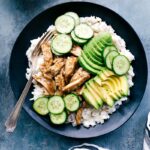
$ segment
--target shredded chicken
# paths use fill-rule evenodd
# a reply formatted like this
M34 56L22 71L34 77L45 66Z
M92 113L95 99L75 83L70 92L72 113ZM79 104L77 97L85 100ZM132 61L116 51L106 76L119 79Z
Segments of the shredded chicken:
M84 70L82 70L84 69L80 67L78 70L77 69L74 75L73 75L70 82L72 82L82 77L83 76L89 75L89 73Z
M50 80L47 79L42 76L40 75L42 74L37 74L33 75L33 78L44 87L49 94L50 95L54 95L56 87L55 84L54 80L50 79Z
M43 73L43 77L49 80L53 79L52 78L52 77L51 73Z
M45 96L49 96L49 93L48 92L44 87L43 90L44 88L43 93Z
M58 95L62 95L63 94L62 89L65 85L65 81L64 78L63 73L61 70L60 74L55 77L55 80L56 86L58 89L55 94Z
M90 74L82 69L82 72L80 72L80 76L77 77L79 78L76 78L63 88L64 93L65 92L68 92L72 91L76 89L84 83L84 82L90 78Z
M50 44L48 43L44 43L41 45L41 49L44 57L44 63L40 66L40 70L43 72L46 72L50 65L51 66L53 62L53 57L52 53L50 49Z
M65 64L65 59L60 57L55 59L54 60L53 62L54 64L48 68L47 72L50 72L53 77L57 75L57 73L58 75L60 71Z
M75 70L77 62L77 57L71 56L72 57L68 57L65 64L65 72L64 70L65 76L65 81L68 82L70 78L73 74Z
M71 51L71 53L75 56L80 56L81 54L82 49L81 48L80 46L74 46Z
M82 120L82 116L83 108L82 107L79 109L78 110L75 117L76 121L76 124L79 125L80 125Z

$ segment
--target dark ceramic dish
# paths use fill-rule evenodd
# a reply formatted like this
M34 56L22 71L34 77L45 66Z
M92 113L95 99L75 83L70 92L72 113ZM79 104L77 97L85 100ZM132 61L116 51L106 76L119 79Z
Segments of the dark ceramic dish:
M10 62L10 80L13 92L17 100L24 86L27 81L25 78L25 74L28 63L26 55L25 56L26 51L30 45L30 40L36 38L42 34L47 29L49 25L53 24L56 17L68 11L72 11L76 12L81 16L89 16L93 15L101 18L113 27L117 34L121 36L125 41L127 45L127 48L131 50L136 59L133 63L134 70L136 75L134 79L135 86L131 90L131 96L129 97L129 101L119 108L115 113L111 115L111 118L102 125L98 124L94 127L87 129L82 126L78 127L74 127L70 124L63 125L58 127L59 126L54 126L50 124L49 118L44 118L38 115L33 111L32 106L32 102L28 100L31 96L31 90L29 93L24 104L24 108L30 116L43 126L49 130L62 135L70 137L79 138L88 138L103 135L112 131L118 128L126 122L133 114L139 105L142 99L145 89L147 81L147 65L145 53L142 45L137 35L131 26L121 17L117 14L111 10L102 6L96 4L85 2L70 2L51 7L35 17L23 30L17 39L13 48L11 57Z

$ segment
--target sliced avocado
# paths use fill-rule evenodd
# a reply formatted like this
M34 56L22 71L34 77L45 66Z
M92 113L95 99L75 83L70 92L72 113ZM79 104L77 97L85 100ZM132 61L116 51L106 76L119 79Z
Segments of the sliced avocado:
M82 66L80 67L82 67L89 72L94 75L95 75L99 73L99 71L95 69L90 67L85 61L82 57L83 56L79 56L78 60L80 65Z
M113 72L107 69L105 69L104 71L103 69L103 73L108 77L115 75Z
M98 76L103 80L107 80L107 78L115 74L111 71L107 69L105 69L99 73Z
M93 41L89 43L88 43L86 48L93 52L94 54L95 52L97 56L102 57L102 51L100 50L99 49L96 45L96 43L94 39L93 40Z
M104 46L99 44L98 45L99 41L94 40L93 45L94 43L94 46L97 50L98 51L102 53L104 48Z
M118 77L119 76L112 76L113 82L114 80L117 85L119 91L117 92L119 92L118 95L120 94L120 98L125 94L123 93L121 83Z
M94 53L97 57L97 58L101 58L102 60L102 54L96 50L97 49L90 44L86 45L88 46L84 46L84 50L90 52Z
M101 92L101 91L96 87L101 85L95 84L95 81L92 79L89 81L93 82L89 85L95 90L96 94L97 93L103 102L102 98L103 99Z
M103 87L99 86L99 85L94 79L93 81L94 83L96 88L97 88L101 95L101 97L103 101L104 102L111 107L115 104L114 103L113 98L109 96L107 92Z
M95 39L94 37L92 42L94 46L94 47L100 52L102 53L103 49L104 49L105 45L101 44L100 40L101 42L101 36L99 35L95 37Z
M115 90L113 88L112 84L109 84L107 81L103 83L102 86L107 92L109 96L113 98L114 100L118 100L119 99L115 92Z
M84 89L82 95L87 102L95 108L98 109L99 107L98 103L97 103L91 93L85 88Z
M82 57L85 61L90 67L99 71L100 71L104 68L103 67L96 64L90 61L90 60L86 55L83 51L81 55Z
M101 59L100 61L94 58L93 55L90 54L89 51L84 51L88 58L94 63L98 65L103 66L104 64L102 61Z
M87 53L87 52L95 59L103 63L104 65L103 60L102 56L95 55L97 54L95 53L90 49L87 48L83 50L85 51L83 52Z
M126 76L120 76L122 77L118 77L121 83L121 88L122 86L121 90L124 96L128 96L129 92L129 87L128 83L127 78Z
M107 32L104 32L100 34L101 36L101 43L103 43L105 45L112 45L112 38L111 34Z
M97 82L101 87L102 83L102 82L99 76L96 76L92 79L96 81L94 82Z
M97 54L91 51L89 51L90 55L100 62L104 65L104 62L102 56L95 55Z
M106 47L101 41L101 40L97 42L97 47L98 45L99 49L101 49L103 53L104 48Z
M101 106L102 106L103 102L101 99L101 98L97 92L96 93L95 88L92 87L93 83L94 82L90 80L90 81L87 82L86 85L87 88L92 95L95 99L96 102Z
M121 93L121 89L119 85L118 84L118 80L117 82L116 77L113 76L111 77L106 80L107 84L113 85L111 86L115 94L117 95L118 99L122 97Z

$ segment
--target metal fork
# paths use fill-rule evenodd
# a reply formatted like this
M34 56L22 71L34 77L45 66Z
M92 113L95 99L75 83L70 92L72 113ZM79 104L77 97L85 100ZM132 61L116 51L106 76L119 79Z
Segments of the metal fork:
M5 123L6 131L9 132L13 132L16 127L18 118L19 118L20 112L22 108L24 101L28 93L32 83L33 78L32 77L32 76L34 72L34 67L36 64L37 59L41 51L40 47L41 45L42 44L46 42L51 39L54 35L54 32L50 31L47 32L43 35L38 43L35 48L32 54L32 60L33 58L32 64L32 68L31 75L24 88L16 104L10 114Z

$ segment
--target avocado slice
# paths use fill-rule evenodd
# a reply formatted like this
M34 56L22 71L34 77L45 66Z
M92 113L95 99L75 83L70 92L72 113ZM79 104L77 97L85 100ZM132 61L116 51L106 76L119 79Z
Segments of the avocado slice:
M97 54L95 53L91 50L87 50L92 57L98 61L102 63L103 67L104 66L104 62L102 56L95 55ZM85 50L85 52L86 52L86 51Z
M93 61L92 63L83 51L82 54L83 55L81 55L85 61L90 67L100 71L101 69L102 71L103 67L93 63Z
M99 41L95 39L93 42L94 46L97 50L98 51L102 53L105 46L97 43L99 43Z
M98 56L96 53L95 54L93 50L88 48L84 48L84 52L87 53L87 52L95 59L101 62L103 62L103 59L102 56ZM105 63L103 63L103 64L104 64Z
M104 45L112 45L112 38L111 34L107 32L104 32L99 35L101 35L101 39L100 42Z
M81 55L78 59L79 63L81 66L82 67L89 72L94 75L98 74L99 72L99 71L89 66L85 61Z
M112 84L109 84L107 81L103 83L102 86L107 92L109 96L113 98L113 100L118 100L119 99L117 95L116 95L114 91L116 90L114 89L113 88Z
M128 96L129 92L129 87L128 83L127 78L126 76L121 76L119 77L118 77L120 81L121 85L121 89L122 93L124 96Z
M87 89L88 88L84 88L82 95L87 102L95 108L98 109L99 107L98 103L97 103L92 95Z
M96 82L98 83L96 84L99 84L100 87L102 84L102 83L101 79L97 76L96 76L92 79Z
M93 56L94 55L91 55L89 51L84 51L84 52L90 60L94 63L98 65L103 66L105 64L101 61L103 60L98 59L100 60L95 59Z
M95 87L99 92L103 101L104 102L111 107L115 104L114 103L113 98L109 96L107 92L103 87L99 86L99 84L94 80L93 80Z
M106 83L105 81L103 81L107 84L110 84L114 92L114 94L116 94L118 98L118 99L122 97L121 92L120 83L119 85L117 77L111 76L113 77L108 78Z
M102 52L103 50L103 46L105 45L100 46L97 44L101 41L102 37L101 35L98 35L92 39L87 45L91 47L92 44L92 47L96 48L99 52Z
M97 87L97 86L101 86L94 83L96 82L92 79L90 80L92 83L90 85L95 91L99 96L103 102L102 98L103 99L101 92Z
M115 74L111 71L107 69L105 69L98 74L98 75L101 79L102 80L107 80L108 78L109 77L114 75Z
M102 51L97 50L100 49L96 47L93 39L93 42L88 43L86 47L84 48L86 49L90 51L91 51L97 55L97 56L102 57Z
M86 85L86 86L89 91L93 96L94 97L96 102L101 106L103 105L103 101L102 101L100 96L99 96L95 90L95 87L91 86L93 85L93 82L91 80L87 82Z

